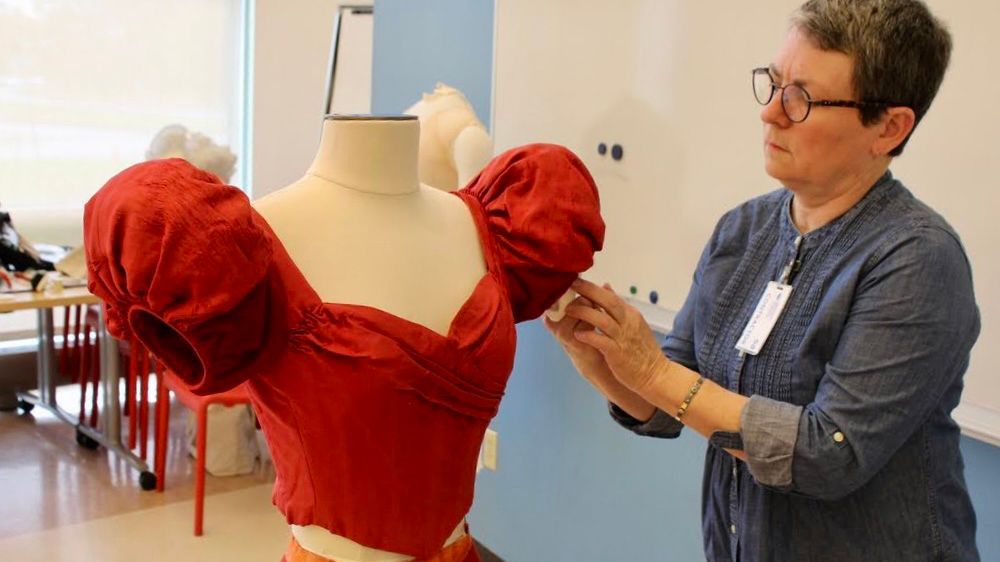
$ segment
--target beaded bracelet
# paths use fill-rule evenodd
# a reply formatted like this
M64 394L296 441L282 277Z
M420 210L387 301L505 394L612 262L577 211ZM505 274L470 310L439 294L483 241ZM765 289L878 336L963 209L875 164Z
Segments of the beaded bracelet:
M693 399L700 389L705 379L700 375L698 379L693 385L688 392L684 400L679 407L675 416L675 419L680 420L690 405Z

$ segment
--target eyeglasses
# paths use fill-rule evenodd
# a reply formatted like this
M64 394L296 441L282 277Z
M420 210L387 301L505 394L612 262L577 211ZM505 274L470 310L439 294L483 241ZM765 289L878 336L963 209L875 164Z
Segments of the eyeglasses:
M789 84L779 87L774 82L767 67L752 69L752 83L756 100L762 105L770 104L776 90L781 90L781 105L784 112L790 121L797 123L805 121L809 114L813 105L828 107L846 107L850 108L885 107L899 105L887 102L875 101L825 100L814 100L804 88L796 84Z

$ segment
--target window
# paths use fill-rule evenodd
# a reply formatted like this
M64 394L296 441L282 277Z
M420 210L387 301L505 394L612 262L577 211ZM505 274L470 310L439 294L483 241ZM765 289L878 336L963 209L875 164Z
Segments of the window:
M244 0L0 0L0 147L0 203L6 208L79 208L110 177L127 166L143 160L152 137L165 125L178 124L207 135L240 156L233 182L241 184L242 152Z

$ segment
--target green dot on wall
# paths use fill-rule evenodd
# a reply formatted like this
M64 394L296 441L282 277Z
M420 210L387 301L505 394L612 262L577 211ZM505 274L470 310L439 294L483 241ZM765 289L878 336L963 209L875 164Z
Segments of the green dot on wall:
M637 287L633 285L634 286L631 286L629 291L631 295L636 295L638 291L637 292Z

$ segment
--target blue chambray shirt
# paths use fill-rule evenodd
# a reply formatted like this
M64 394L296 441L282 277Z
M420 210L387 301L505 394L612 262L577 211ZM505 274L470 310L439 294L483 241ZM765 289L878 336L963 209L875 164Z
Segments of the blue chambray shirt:
M707 449L703 485L703 534L706 557L710 562L863 562L978 561L974 514L964 478L958 427L950 414L959 402L970 351L981 329L968 260L955 231L887 172L858 204L835 221L801 237L790 217L791 192L782 189L747 202L722 217L700 259L690 292L662 349L667 356L727 388L751 397L742 415L741 434L716 434ZM769 281L775 280L798 255L789 302L758 356L741 355L734 346ZM683 426L661 410L643 424L611 405L613 418L640 435L676 437ZM742 447L749 458L745 464L723 451L721 447Z

